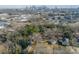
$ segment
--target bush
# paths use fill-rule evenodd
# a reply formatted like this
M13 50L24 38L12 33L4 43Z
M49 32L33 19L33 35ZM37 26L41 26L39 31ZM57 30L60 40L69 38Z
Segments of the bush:
M26 25L28 26L24 26L26 27L19 31L19 33L23 36L28 36L33 34L34 33L44 32L43 27L40 25L37 26L33 25Z
M43 27L40 25L39 26L39 32L43 33L44 31Z
M18 41L18 44L23 48L21 49L25 49L29 44L29 41L27 40L22 39Z

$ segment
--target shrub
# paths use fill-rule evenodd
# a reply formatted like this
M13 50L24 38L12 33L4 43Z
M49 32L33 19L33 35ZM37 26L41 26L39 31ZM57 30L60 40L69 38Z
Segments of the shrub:
M18 44L23 48L21 49L25 49L29 44L29 41L27 40L22 39L18 41Z

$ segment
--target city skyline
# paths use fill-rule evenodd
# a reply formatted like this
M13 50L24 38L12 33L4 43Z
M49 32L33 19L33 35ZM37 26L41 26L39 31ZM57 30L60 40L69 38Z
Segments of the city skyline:
M13 8L25 8L27 6L38 6L36 7L41 6L46 6L50 8L78 8L79 6L79 5L0 5L0 9Z

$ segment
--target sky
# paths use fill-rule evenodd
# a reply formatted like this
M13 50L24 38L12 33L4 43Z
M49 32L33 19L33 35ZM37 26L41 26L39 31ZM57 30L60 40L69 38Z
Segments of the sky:
M27 6L23 5L0 5L0 9L12 8L25 8Z
M79 5L48 5L50 6L46 6L50 8L56 8L54 7L61 8L78 8L79 6ZM28 5L0 5L0 9L13 8L24 8Z

